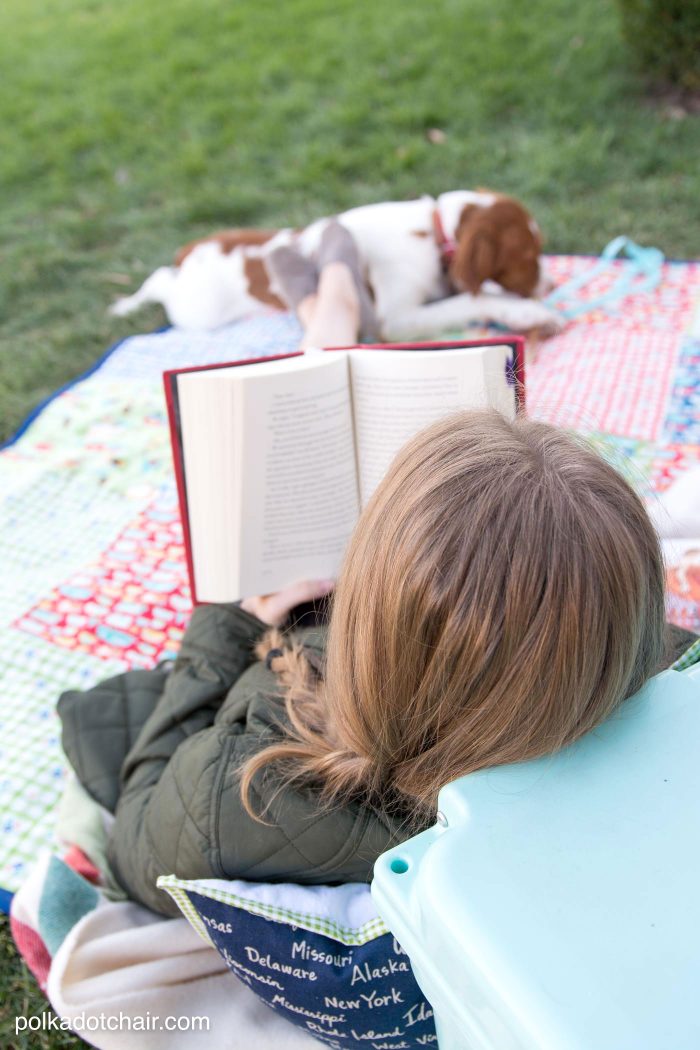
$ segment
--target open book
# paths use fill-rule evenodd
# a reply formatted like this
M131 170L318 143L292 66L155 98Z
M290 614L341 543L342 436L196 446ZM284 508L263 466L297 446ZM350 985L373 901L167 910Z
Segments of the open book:
M404 348L356 348L167 372L164 377L184 533L193 597L196 602L234 601L250 595L270 593L301 579L324 579L336 576L351 533L362 510L402 445L419 430L458 408L493 406L512 418L523 395L523 340L510 336L502 341L486 340L479 343L417 344Z

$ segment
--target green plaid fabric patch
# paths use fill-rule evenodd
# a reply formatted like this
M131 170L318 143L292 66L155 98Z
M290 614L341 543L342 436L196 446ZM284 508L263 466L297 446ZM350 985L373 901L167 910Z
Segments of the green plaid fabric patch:
M680 671L692 666L700 661L700 637L672 664L672 669Z

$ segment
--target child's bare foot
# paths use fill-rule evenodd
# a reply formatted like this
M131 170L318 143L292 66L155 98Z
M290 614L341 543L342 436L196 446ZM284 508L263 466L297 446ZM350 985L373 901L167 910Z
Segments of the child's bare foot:
M335 220L331 220L324 229L316 256L316 260L319 271L331 263L343 263L350 271L357 294L359 309L359 336L366 341L374 342L379 340L379 328L373 302L362 273L360 258L354 239L348 230Z

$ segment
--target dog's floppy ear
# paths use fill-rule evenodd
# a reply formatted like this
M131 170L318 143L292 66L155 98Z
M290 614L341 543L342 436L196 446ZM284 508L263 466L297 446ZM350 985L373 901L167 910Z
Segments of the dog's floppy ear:
M488 209L474 205L467 205L462 211L455 235L456 245L455 254L450 267L450 277L456 288L477 294L484 281L493 276L497 258L497 246Z

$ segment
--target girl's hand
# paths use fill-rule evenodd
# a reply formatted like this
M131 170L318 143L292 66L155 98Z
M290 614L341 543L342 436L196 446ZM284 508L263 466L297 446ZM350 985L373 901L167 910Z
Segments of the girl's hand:
M316 581L303 581L292 585L276 593L248 598L241 601L241 608L255 616L263 622L271 626L281 626L287 619L291 610L299 604L321 598L329 594L335 585L335 580Z

